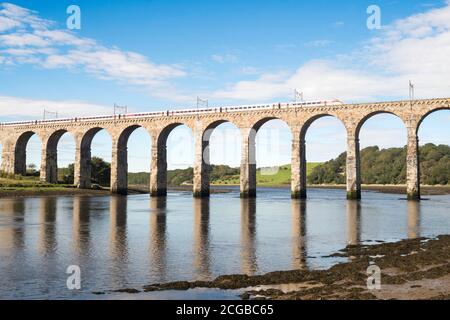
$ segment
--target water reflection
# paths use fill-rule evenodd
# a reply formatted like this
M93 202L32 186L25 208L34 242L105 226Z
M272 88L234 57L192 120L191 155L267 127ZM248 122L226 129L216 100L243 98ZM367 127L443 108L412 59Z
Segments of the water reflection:
M57 202L57 198L51 197L42 197L40 200L40 229L39 250L46 255L53 253L56 249L56 222Z
M127 197L123 196L112 196L110 200L110 222L109 245L109 250L112 261L112 266L115 271L115 281L118 282L126 276L126 268L128 264L128 255L127 232Z
M257 272L258 268L257 263L256 240L256 199L241 199L240 205L241 215L241 272L249 275L253 275Z
M413 202L399 201L397 196L368 193L363 201L347 201L333 191L318 190L307 200L292 200L282 197L283 190L274 189L270 194L254 199L238 199L239 194L217 194L206 200L192 199L191 195L177 193L165 198L149 198L144 195L135 196L87 197L83 196L0 199L0 297L5 298L17 297L64 298L83 297L93 291L134 287L150 283L184 280L211 279L223 274L258 274L278 270L327 268L346 259L326 258L331 254L349 245L355 245L370 240L391 241L404 238L431 237L449 233L448 207L450 207L450 196L436 197L435 201ZM83 269L83 291L75 294L67 291L65 270L69 264L79 264Z
M151 198L150 203L151 212L150 217L150 228L151 232L150 239L150 257L151 275L166 281L166 265L167 261L166 242L166 233L167 225L166 227L167 198L163 197L154 197L156 198Z
M80 257L84 255L89 252L90 242L90 231L89 224L90 220L91 198L89 197L74 197L73 202L72 234L73 240L73 244L74 250L77 254Z
M7 248L13 250L18 250L23 248L25 244L24 228L25 214L25 201L19 201L16 199L10 199L6 200L0 199L0 212L6 221L6 228L2 228L0 235L0 246L3 248Z
M292 263L293 269L302 269L307 268L307 259L306 261L307 254L306 231L306 212L307 210L306 201L302 200L292 200L292 241Z
M346 232L347 238L347 245L356 245L360 244L361 240L361 205L360 201L348 200L346 208L347 224Z
M409 239L413 239L418 238L420 237L421 215L420 211L421 207L420 203L416 201L408 201L407 206L407 219L408 233L407 235Z
M210 224L209 226L210 218L210 199L193 199L194 223L193 245L194 261L194 267L199 279L209 279L211 275L210 272L210 259L209 242Z

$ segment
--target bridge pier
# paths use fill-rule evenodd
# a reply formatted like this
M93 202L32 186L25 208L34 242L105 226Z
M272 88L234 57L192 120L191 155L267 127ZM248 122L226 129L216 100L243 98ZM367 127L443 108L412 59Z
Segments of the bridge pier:
M200 128L196 128L194 131L195 153L194 161L193 174L193 196L196 198L204 198L210 196L210 183L209 179L210 175L210 162L209 137L210 133L206 132L204 137L204 131Z
M359 138L353 133L347 135L347 155L346 164L347 186L347 199L352 200L357 200L361 199L361 185L360 162L360 153Z
M127 149L127 143L121 143L120 138L118 142L113 142L112 150L111 173L111 192L115 194L119 194L126 195L128 192L128 172Z
M58 183L58 179L57 170L58 172L57 163L57 150L55 145L54 149L47 141L47 145L44 144L42 150L40 174L40 180L44 182L55 184Z
M420 176L419 153L419 140L417 135L416 126L412 127L408 127L407 155L406 163L407 171L407 196L408 200L420 200Z
M76 139L76 151L74 167L74 183L78 188L83 189L87 189L91 188L91 145L92 137L87 136L83 138Z
M153 197L162 197L167 196L167 150L166 143L167 137L160 137L157 135L152 135L151 163L150 184L150 195Z
M294 132L292 142L292 151L291 174L291 197L294 199L306 199L307 197L306 176L307 178L306 163L306 146L304 136L300 136L300 132Z
M241 129L242 140L241 147L241 155L240 178L240 192L241 198L256 198L256 149L255 145L256 135L256 130L251 128L249 129L243 128L245 129Z
M14 174L25 175L26 175L27 170L26 169L26 150L27 144L29 140L34 134L34 132L29 131L24 133L17 140L15 145L13 155L14 153Z
M42 146L41 171L40 169L40 180L45 182L54 184L58 183L58 175L57 152L57 148L60 138L68 131L64 130L58 130L47 137L43 137Z
M0 168L0 171L7 174L14 174L14 161L15 163L14 156L14 147L12 143L6 142L6 143L2 145L2 155L1 153L2 160Z

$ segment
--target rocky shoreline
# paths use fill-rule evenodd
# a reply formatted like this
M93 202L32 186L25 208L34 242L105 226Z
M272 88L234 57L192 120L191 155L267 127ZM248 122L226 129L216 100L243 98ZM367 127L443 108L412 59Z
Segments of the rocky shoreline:
M184 281L165 283L158 283L146 285L140 289L130 288L117 290L114 292L139 293L173 290L189 290L199 288L212 288L226 290L240 290L240 298L245 299L300 300L329 300L418 299L450 299L450 235L443 235L433 239L421 238L390 243L384 243L373 245L367 245L349 246L331 256L345 258L349 261L336 265L327 270L297 270L273 272L256 276L240 275L228 275L220 276L211 281ZM377 265L381 271L381 290L369 290L367 286L368 275L367 270L370 265Z

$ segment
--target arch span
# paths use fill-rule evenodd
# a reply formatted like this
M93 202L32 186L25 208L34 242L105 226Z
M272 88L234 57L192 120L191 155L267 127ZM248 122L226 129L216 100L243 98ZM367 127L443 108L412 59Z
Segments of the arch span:
M425 119L431 115L439 111L443 111L445 110L449 111L450 109L450 105L445 105L433 109L422 115L419 120L417 124L416 131L417 136L419 133L420 128Z
M184 126L190 129L192 128L188 125L180 122L171 123L164 127L152 137L152 152L150 182L150 193L152 197L167 196L167 145L168 139L173 130L179 127Z
M248 129L241 129L242 136L241 153L241 171L240 178L241 198L252 198L256 197L257 180L257 152L256 141L258 133L264 125L271 121L276 120L281 121L285 127L290 128L289 123L280 117L266 117L259 119ZM291 129L289 132L292 135Z
M136 130L140 129L144 129L147 134L150 135L146 128L140 125L132 125L127 127L120 132L115 148L113 148L113 152L111 168L111 190L113 193L124 194L128 194L128 142L130 137Z
M194 197L208 197L210 194L210 174L211 170L210 149L210 141L214 131L220 126L224 124L229 123L233 125L237 129L236 125L235 125L230 121L221 119L213 122L207 125L205 129L201 132L195 134L195 146L196 150L195 153L194 174L193 189Z
M339 117L332 114L324 113L315 115L307 119L298 131L293 129L292 155L291 172L292 170L291 185L291 190L292 198L299 199L305 199L307 195L307 135L311 126L318 121L327 118L334 119L345 131L345 125Z
M36 135L42 142L41 138L40 138L36 132L32 131L29 131L22 133L16 141L14 152L14 174L26 175L27 145L32 136Z
M65 129L60 129L51 134L49 138L47 139L46 144L44 148L45 152L44 160L41 165L41 180L45 181L49 183L58 183L58 144L62 137L64 135L69 132Z
M368 114L361 118L358 122L356 126L354 134L356 139L359 139L361 129L367 121L375 116L379 115L384 114L392 115L400 119L405 128L406 128L406 124L404 119L399 115L394 112L385 110L381 110L379 111L375 111Z
M417 145L417 141L412 134L414 130L409 127L409 123L396 114L391 112L379 112L364 120L359 127L356 136L358 147L362 146L366 148L365 154L361 156L358 149L358 158L360 158L358 165L358 171L360 183L367 184L398 184L407 185L408 193L412 192L417 193L420 191L411 185L416 185L415 179L418 178L414 163L418 160ZM379 163L375 162L380 156L384 156L384 164L380 165ZM388 152L382 150L390 148Z
M99 127L91 128L82 135L81 140L77 149L77 158L75 164L75 174L74 181L75 185L79 188L91 188L91 171L92 167L91 162L91 150L92 142L97 133L103 130L108 133L108 134L111 139L111 135L106 128Z
M426 185L446 185L450 184L450 172L444 168L449 165L446 159L449 155L450 149L450 129L449 125L450 115L450 108L439 108L431 111L424 115L418 125L417 135L420 146L419 171L421 179L421 184Z

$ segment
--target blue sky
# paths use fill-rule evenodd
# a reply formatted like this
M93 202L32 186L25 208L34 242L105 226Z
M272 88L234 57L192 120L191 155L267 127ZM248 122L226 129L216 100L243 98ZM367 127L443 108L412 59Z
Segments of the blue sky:
M336 98L349 102L402 99L407 97L409 78L416 84L416 97L421 98L450 96L450 83L448 57L450 53L450 9L446 1L272 1L77 1L47 0L43 1L11 1L0 6L0 121L40 118L44 107L58 111L61 116L73 116L87 114L112 113L112 104L128 105L130 111L145 111L188 108L194 106L197 96L208 98L210 105L245 104L291 100L295 88L305 91L305 99ZM345 134L340 122L330 118L315 122L308 134L308 161L325 161L345 151ZM285 124L274 121L266 125L258 135L258 166L290 163L290 134ZM403 124L393 116L380 115L368 121L362 131L361 146L378 145L382 147L403 146L406 140ZM239 164L239 140L232 125L222 125L212 137L212 163ZM169 168L186 167L192 163L192 141L181 140L192 135L182 126L169 137ZM132 135L129 145L131 171L149 170L150 142L146 133L141 130ZM424 124L421 133L421 142L449 143L448 112L434 113ZM73 3L81 8L81 30L68 30L66 26L66 8ZM101 133L94 139L93 154L110 159L110 142L107 133ZM367 7L373 4L380 6L382 29L373 31L367 28ZM60 142L60 166L73 161L74 145L68 134ZM28 162L39 163L39 140L35 136L29 143Z

